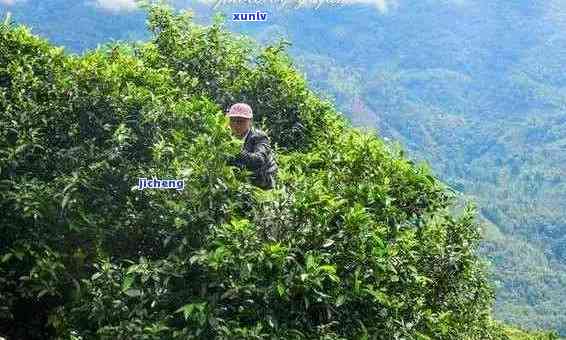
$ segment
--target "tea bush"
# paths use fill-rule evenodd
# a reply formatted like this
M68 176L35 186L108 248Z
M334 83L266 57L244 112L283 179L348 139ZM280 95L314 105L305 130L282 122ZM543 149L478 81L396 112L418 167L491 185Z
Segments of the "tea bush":
M350 128L330 104L314 96L285 53L285 43L259 50L248 41L225 31L220 21L204 28L191 22L189 14L177 14L163 5L148 8L152 41L139 45L112 44L80 56L70 55L6 20L0 27L0 327L0 334L15 339L274 339L506 339L503 329L489 317L493 294L475 251L480 237L472 205L459 217L450 212L453 197L425 165L406 160L402 151L386 145L378 137ZM256 110L257 123L270 132L281 166L277 188L267 192L249 185L246 173L227 165L227 158L238 151L241 144L231 137L223 111L234 101L249 101ZM135 190L138 177L185 178L184 191Z

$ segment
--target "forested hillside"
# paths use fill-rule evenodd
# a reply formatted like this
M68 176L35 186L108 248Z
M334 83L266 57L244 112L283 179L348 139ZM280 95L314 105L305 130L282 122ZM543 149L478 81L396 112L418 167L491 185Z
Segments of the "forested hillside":
M290 65L281 46L270 46L253 55L245 40L238 39L216 24L208 28L198 26L165 7L151 7L149 19L152 41L137 47L119 45L73 57L6 20L0 27L0 176L1 190L0 335L13 339L212 339L284 338L289 339L415 338L424 339L503 339L520 334L496 324L489 316L493 295L481 262L475 252L480 236L471 205L458 217L449 211L454 198L424 164L413 164L373 135L350 128L329 103L316 97ZM225 163L241 146L229 134L223 109L236 98L247 100L259 111L258 121L271 133L281 165L278 188L267 192L247 184L246 175ZM184 178L187 186L182 192L142 191L133 188L139 176Z
M273 10L267 23L228 24L231 30L244 32L264 42L286 36L293 44L290 50L296 63L319 94L335 100L339 109L356 124L376 128L380 135L402 143L409 151L408 156L416 160L426 160L443 181L464 195L462 199L475 199L488 228L481 251L493 264L493 279L497 289L496 317L510 322L534 328L556 328L566 335L566 316L562 303L566 299L565 236L566 189L563 178L566 167L566 134L564 61L566 5L556 0L525 3L501 0L481 3L472 1L406 1L399 1L385 12L370 6L354 5L335 8ZM148 39L149 35L143 24L144 12L107 13L90 3L49 0L38 2L31 0L10 6L15 18L33 27L33 31L74 52L80 53L110 39ZM176 5L197 7L197 20L209 21L211 8L185 1L175 1ZM232 8L220 7L229 17ZM0 5L4 14L9 7Z

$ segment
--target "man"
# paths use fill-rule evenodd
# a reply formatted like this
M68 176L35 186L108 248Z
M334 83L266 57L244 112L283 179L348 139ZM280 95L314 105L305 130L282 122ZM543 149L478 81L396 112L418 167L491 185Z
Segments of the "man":
M228 115L232 132L236 137L244 140L243 148L239 155L232 160L231 164L250 170L253 174L252 182L257 186L264 189L272 189L275 184L275 177L278 168L273 156L268 137L263 131L252 127L253 112L250 106L244 103L238 103L231 106Z

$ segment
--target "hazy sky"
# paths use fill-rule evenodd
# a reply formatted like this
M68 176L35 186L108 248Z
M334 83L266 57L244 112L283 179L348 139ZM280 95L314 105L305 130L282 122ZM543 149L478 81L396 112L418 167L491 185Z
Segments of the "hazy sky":
M113 11L129 11L133 10L137 7L136 0L83 0L86 2L93 2L105 9ZM359 3L372 4L376 6L376 8L382 12L386 12L391 8L397 5L397 0L333 0L335 1L339 1L346 4ZM290 4L298 1L305 4L311 3L315 5L321 1L325 0L286 0ZM0 0L0 4L11 6L17 2L29 1L27 0ZM195 0L193 1L207 2L213 4L222 0ZM229 2L236 4L239 0L233 0ZM267 3L275 2L272 0L263 0ZM257 1L261 3L261 0L254 0ZM462 0L452 0L455 1L464 1ZM285 0L279 1L284 2Z

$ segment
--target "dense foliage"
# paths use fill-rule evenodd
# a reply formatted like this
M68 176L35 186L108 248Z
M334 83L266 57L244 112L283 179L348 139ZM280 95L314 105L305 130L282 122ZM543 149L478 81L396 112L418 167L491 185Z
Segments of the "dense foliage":
M289 0L287 9L271 8L268 21L254 24L232 23L228 29L249 34L261 41L269 41L278 36L288 37L294 44L290 51L297 63L308 76L311 86L324 95L330 94L337 106L357 125L377 127L382 135L401 141L409 149L411 157L426 160L443 181L477 201L480 214L489 227L482 249L482 255L490 259L497 292L495 314L498 319L532 328L557 328L566 336L566 315L562 303L566 298L566 276L564 231L566 192L564 181L565 146L564 57L566 4L561 0L521 2L504 0L479 1L398 0L390 3L385 12L367 5L323 6L317 9L297 8ZM149 31L143 26L143 11L108 12L95 5L95 1L29 0L0 2L0 16L7 10L37 33L47 37L54 43L79 53L95 47L99 43L117 39L148 39ZM176 6L198 8L198 20L210 20L210 8L191 0L171 0ZM217 6L229 17L233 7ZM214 98L222 105L230 99Z
M78 339L251 338L349 338L492 339L507 337L489 317L493 294L486 280L483 267L475 252L480 237L472 206L458 217L448 212L454 198L426 166L406 160L400 150L389 148L377 137L349 128L328 103L317 98L289 63L282 46L272 46L253 56L244 41L226 32L219 23L205 29L164 7L151 7L148 26L154 35L151 42L136 46L118 44L74 57L6 21L0 28L0 249L0 334L12 340L54 337ZM241 97L252 103L277 146L281 170L278 188L267 193L248 184L245 174L226 165L226 159L240 147L230 135L223 112L226 104ZM137 177L185 178L184 191L136 191Z

